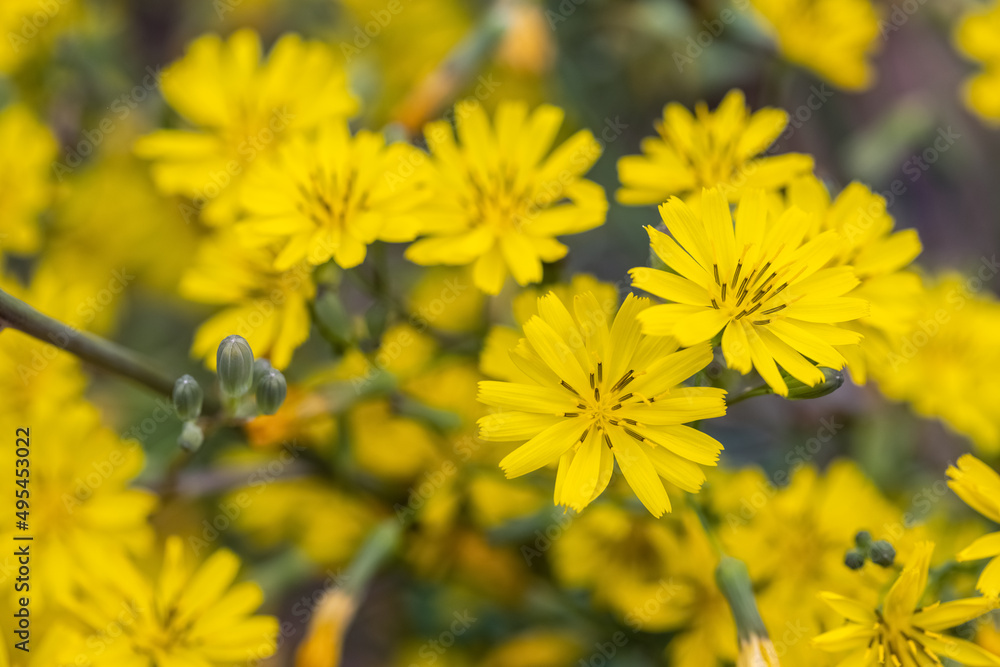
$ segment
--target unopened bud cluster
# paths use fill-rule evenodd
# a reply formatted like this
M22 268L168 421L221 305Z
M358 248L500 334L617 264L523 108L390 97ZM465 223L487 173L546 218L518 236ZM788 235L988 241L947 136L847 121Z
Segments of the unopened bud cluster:
M867 560L881 567L886 568L893 565L896 554L894 547L886 540L873 540L870 532L862 530L855 535L855 547L846 552L844 562L847 567L853 570L861 569Z

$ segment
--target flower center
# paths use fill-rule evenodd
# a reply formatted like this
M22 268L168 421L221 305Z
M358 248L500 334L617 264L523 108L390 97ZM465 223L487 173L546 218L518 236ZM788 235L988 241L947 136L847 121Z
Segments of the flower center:
M561 379L561 385L575 396L579 412L568 412L563 414L564 417L585 419L588 424L577 445L583 443L594 428L602 435L608 447L613 449L607 430L611 427L621 428L625 433L641 442L646 439L629 427L640 425L636 420L619 416L618 411L629 404L638 402L653 403L656 399L643 397L628 390L629 385L643 372L637 373L633 368L627 371L613 383L604 375L603 362L598 361L594 372L589 373L589 390L579 391L566 381Z
M737 321L747 317L755 325L766 325L789 305L790 301L782 293L795 278L801 273L802 269L790 276L790 266L775 267L774 263L783 248L781 245L770 259L759 258L753 265L746 261L748 247L744 249L743 256L739 259L731 276L720 274L719 264L713 264L714 284L710 289L712 307L716 309L726 310L733 321Z
M339 181L336 174L310 173L309 184L297 184L300 196L296 205L299 212L308 217L320 228L332 230L342 230L353 208L352 196L354 192L356 174L352 169L343 181Z

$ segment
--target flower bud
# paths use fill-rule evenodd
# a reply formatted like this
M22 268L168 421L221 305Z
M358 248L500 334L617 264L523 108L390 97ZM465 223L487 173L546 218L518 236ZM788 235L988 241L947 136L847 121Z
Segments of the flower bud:
M779 664L777 656L757 607L747 566L740 560L724 555L720 560L715 573L717 585L725 597L732 612L736 625L738 639L741 650L737 665L741 667L775 667Z
M253 386L256 387L260 380L272 367L268 359L261 358L254 361L253 370Z
M276 413L282 404L286 396L287 387L285 378L281 372L272 368L261 377L256 388L256 399L259 412L268 415L272 415Z
M186 374L177 379L174 385L172 396L173 404L178 417L183 421L190 421L198 418L201 412L203 400L203 392L197 381L191 376Z
M235 335L227 336L220 344L217 353L217 372L222 392L226 395L232 397L238 397L247 393L252 386L254 364L253 353L249 344L243 336Z
M847 551L845 555L844 562L847 567L852 570L857 570L863 567L866 559L864 554L860 550L855 548Z
M204 440L204 435L200 427L194 421L185 421L180 435L178 439L179 446L184 450L193 452L199 449Z
M862 530L857 533L855 537L855 543L858 548L862 550L868 550L872 543L872 536L870 532L865 530Z
M824 380L816 385L810 386L790 376L784 377L789 391L787 398L793 400L799 400L819 398L832 393L844 384L844 375L842 371L824 367L819 369L824 374Z
M893 565L896 554L894 547L888 542L884 540L880 540L872 543L869 554L872 562L883 567L889 567Z

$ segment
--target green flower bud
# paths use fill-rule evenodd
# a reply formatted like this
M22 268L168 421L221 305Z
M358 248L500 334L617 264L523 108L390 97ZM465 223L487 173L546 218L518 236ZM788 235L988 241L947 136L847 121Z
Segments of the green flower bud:
M872 536L870 532L865 530L862 530L857 533L855 537L855 543L858 548L862 550L868 550L872 543Z
M183 375L175 381L172 396L173 404L178 417L183 421L190 421L195 419L200 415L203 401L203 391L195 379L189 375Z
M857 549L851 549L846 552L844 560L845 565L852 570L857 570L863 567L866 559L863 553Z
M882 567L889 567L893 565L896 554L894 547L888 542L884 540L880 540L872 543L870 550L870 557L872 562Z
M178 443L181 448L187 451L195 451L200 448L204 440L204 435L200 427L194 421L186 421L183 426L182 431L178 439Z
M222 392L229 397L238 397L247 393L252 388L254 364L253 353L249 344L242 336L236 335L227 336L220 344L217 353L217 372Z
M793 400L799 400L819 398L832 393L844 384L844 375L842 371L826 368L820 368L824 376L824 381L812 386L807 385L791 376L784 377L789 390L787 398Z
M281 372L272 368L259 379L256 390L256 398L258 410L263 414L272 415L276 413L282 404L286 396L287 387L285 378Z
M254 361L253 370L253 386L256 387L260 380L266 373L272 369L271 363L267 359L261 358Z

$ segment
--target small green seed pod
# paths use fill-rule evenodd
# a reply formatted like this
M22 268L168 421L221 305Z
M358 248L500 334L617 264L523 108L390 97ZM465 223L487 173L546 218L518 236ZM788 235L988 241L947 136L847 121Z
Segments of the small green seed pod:
M889 567L893 565L896 554L894 547L888 542L884 540L880 540L872 543L869 554L872 562L882 567Z
M789 391L787 398L793 400L798 400L819 398L832 393L844 384L844 375L842 371L826 368L820 368L825 380L813 386L809 386L794 378L790 377L785 378Z
M172 396L173 404L178 417L183 421L190 421L198 418L201 412L203 400L203 392L197 381L191 376L186 374L177 379L174 386Z
M251 389L253 382L254 358L250 345L242 336L236 335L227 336L220 344L217 353L217 372L222 392L229 397L238 397L244 395Z
M195 451L199 449L204 440L204 434L200 427L193 421L186 421L183 426L182 431L178 439L178 443L181 448L187 451Z
M271 363L267 359L261 358L254 361L253 370L253 386L256 387L260 380L266 373L272 369Z
M256 393L257 408L261 414L272 415L276 413L282 404L286 396L287 387L285 378L281 372L272 368L262 376L257 384Z
M846 552L844 562L847 567L852 570L857 570L863 567L866 559L863 553L858 549L854 548Z

